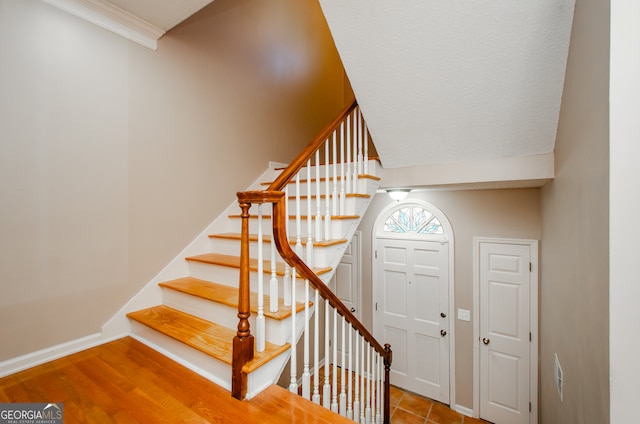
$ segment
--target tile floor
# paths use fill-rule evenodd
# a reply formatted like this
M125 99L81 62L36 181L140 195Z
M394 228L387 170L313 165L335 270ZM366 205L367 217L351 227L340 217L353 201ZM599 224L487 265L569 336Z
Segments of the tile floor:
M432 400L395 387L391 386L390 394L391 414L391 424L490 424L485 421L465 416L449 408L448 406Z

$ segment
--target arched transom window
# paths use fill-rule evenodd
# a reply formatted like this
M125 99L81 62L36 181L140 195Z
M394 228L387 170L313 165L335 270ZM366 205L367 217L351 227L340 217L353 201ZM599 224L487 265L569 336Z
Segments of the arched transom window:
M440 235L444 235L444 230L439 220L429 211L418 205L409 205L397 209L390 214L384 223L383 230L384 233L406 234L407 235L414 234L427 235L425 234Z

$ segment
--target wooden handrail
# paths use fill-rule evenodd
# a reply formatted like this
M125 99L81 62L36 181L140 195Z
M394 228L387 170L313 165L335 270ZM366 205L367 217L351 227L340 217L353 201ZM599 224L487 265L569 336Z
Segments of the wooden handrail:
M334 130L346 117L350 113L356 108L357 104L354 98L351 104L343 109L334 120L330 122L312 142L306 147L272 183L267 189L267 191L282 191L285 187L302 167L305 165L308 160L315 152L326 141L328 137Z

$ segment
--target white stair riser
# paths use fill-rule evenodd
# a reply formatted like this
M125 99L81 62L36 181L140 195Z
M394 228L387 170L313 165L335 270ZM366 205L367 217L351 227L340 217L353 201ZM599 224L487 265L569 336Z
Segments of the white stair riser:
M326 246L313 246L313 255L311 267L328 267L331 261L337 253L341 254L348 243L342 243ZM218 253L236 256L240 254L240 245L238 240L220 239L211 239L212 251ZM270 260L271 256L271 242L263 242L263 246L262 251L264 260ZM250 243L250 256L253 258L258 258L258 244L256 240ZM303 238L301 242L303 246L303 254L302 258L306 260L307 256L306 251L307 238ZM276 251L276 261L282 262L279 253ZM295 245L291 247L295 250Z
M333 218L330 223L329 238L332 239L339 239L343 238L347 231L346 228L353 223L357 224L359 220L357 219L337 219ZM295 218L293 219L289 219L288 228L288 233L290 237L295 239L297 235L297 223ZM249 232L257 235L259 222L257 218L251 218L249 221ZM307 237L307 221L306 217L301 217L300 224L300 234L303 239ZM270 220L266 219L262 219L262 232L264 235L271 234L272 229ZM315 234L316 219L312 216L312 234ZM326 223L323 217L322 226L323 235L322 240L326 239L324 232ZM233 220L237 222L237 226L234 228L241 228L240 218L233 218Z
M236 329L238 324L237 308L214 302L167 288L163 288L163 304L167 306L204 319L226 327L232 329ZM265 327L266 341L279 345L283 345L290 337L291 327L291 319L277 320L266 317L265 322ZM252 313L249 320L252 333L256 328L256 315ZM265 304L265 310L269 308L269 304Z
M130 320L131 324L132 333L135 338L153 348L173 359L179 358L180 363L204 376L215 383L228 390L231 390L231 366L219 360L190 347L185 344L163 334L134 320Z
M340 212L340 200L338 196L336 204L338 213L335 214L348 215L356 215L361 208L360 205L368 199L359 197L346 197L344 200L344 211ZM307 196L301 196L300 201L300 210L302 216L308 216L308 203L309 201ZM318 208L317 200L314 198L311 199L311 214L314 218L317 216ZM296 200L289 198L289 214L294 215L296 208L295 209ZM320 204L320 215L323 216L326 214L326 200L322 197ZM330 211L333 215L333 200L330 203Z
M175 360L190 369L205 377L227 390L231 391L231 365L209 356L178 341L137 322L132 321L132 331L135 338L145 344ZM248 383L246 401L258 394L270 385L276 383L281 372L289 358L290 350L287 350L268 363L260 367L248 375Z
M214 282L232 287L239 287L239 270L235 268L217 265L195 262L191 262L189 266L190 271L189 276L200 279ZM304 288L304 280L296 277L296 300L303 301L302 289ZM250 277L251 290L257 292L258 282L258 273L252 270ZM278 289L280 298L284 297L284 277L279 275L278 277ZM270 274L264 274L263 279L265 294L268 293L271 278ZM329 281L334 272L319 275L320 279L326 283Z
M276 384L282 371L290 358L291 351L290 349L263 365L247 376L247 389L246 400L249 400L257 395L271 385Z

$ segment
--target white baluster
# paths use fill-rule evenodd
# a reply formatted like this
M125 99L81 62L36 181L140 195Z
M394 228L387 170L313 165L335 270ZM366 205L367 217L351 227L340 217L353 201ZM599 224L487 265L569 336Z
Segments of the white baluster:
M338 165L337 160L337 132L338 131L334 130L332 140L332 146L333 178L332 206L332 211L333 215L338 215L338 192L337 169Z
M353 329L350 324L348 327L348 345L349 349L348 368L348 380L347 405L346 418L353 420L353 367L353 342L352 344L353 336Z
M367 377L366 388L367 392L366 399L366 403L365 420L366 424L371 424L371 399L372 395L371 390L371 381L372 377L371 372L371 349L367 342Z
M277 278L276 257L276 249L273 237L270 244L270 250L271 274L269 291L270 299L270 312L278 312L278 282Z
M346 319L343 315L342 319L341 336L341 375L340 382L341 380L340 388L341 386L339 401L339 407L340 415L346 416L346 385L347 387L346 378L346 354L345 350L346 344L345 345L346 329Z
M363 161L364 163L363 150L364 138L363 123L361 111L358 107L358 112L357 114L358 118L359 134L358 140L359 144L358 153L358 174L363 174Z
M352 185L352 193L359 193L358 182L358 147L359 131L359 127L357 117L357 108L353 113L353 124L354 128L353 145L353 162Z
M364 168L363 173L368 175L369 171L369 163L368 165L369 159L368 154L369 134L368 129L365 121L364 124L364 155L363 162Z
M308 160L307 165L307 233L306 249L307 257L307 264L311 269L313 266L313 232L312 209L312 192L311 169L311 160ZM308 302L308 297L304 299Z
M296 230L296 242L295 251L298 256L302 256L302 248L303 250L301 239L302 238L301 233L302 233L301 226L301 219L300 186L300 174L298 173L295 178L295 208ZM295 303L295 296L294 301Z
M345 122L343 121L340 125L340 202L339 215L346 215L345 210L345 201L346 197L345 184L345 154L344 150L345 144Z
M332 357L333 363L333 375L332 392L332 396L331 411L338 413L338 382L337 380L338 376L337 365L337 330L338 320L337 309L333 308L333 339L332 337L333 344L333 353Z
M355 192L352 190L351 179L351 135L352 131L351 120L351 115L347 115L346 122L346 169L344 177L346 181L345 188L346 193L350 193Z
M288 263L285 262L285 267L283 283L284 293L284 305L288 307L292 305L291 292L291 274L292 276L291 268ZM285 187L285 200L286 221L287 237L289 237L289 209L288 194L289 192L288 187Z
M382 424L382 416L381 412L383 397L383 387L382 383L383 363L382 357L378 353L377 356L378 369L377 378L377 389L376 418L376 424Z
M316 180L316 207L315 230L316 241L322 241L323 239L322 217L321 206L321 182L320 173L321 169L320 158L320 151L316 149L315 158Z
M365 416L366 404L367 404L366 397L366 392L365 388L366 380L366 368L365 357L366 359L365 350L365 341L364 337L361 337L361 372L361 394L362 400L361 398L360 417L360 424L366 424Z
M257 304L258 308L256 320L256 348L258 352L263 352L265 349L265 328L264 305L264 295L263 244L263 227L262 204L258 204L258 209L258 286L258 295Z
M314 304L315 308L314 317L314 359L313 376L314 388L312 397L312 401L317 404L320 405L319 378L319 373L320 369L319 364L319 310L319 291L317 288L315 291Z
M292 276L291 293L293 301L291 307L291 351L290 365L291 369L289 390L293 393L297 394L298 390L297 379L296 377L297 373L297 366L296 343L297 338L296 329L296 271L295 267L292 267Z
M329 144L328 139L325 145L325 193L326 197L325 226L325 240L331 240L331 212L330 207L331 203L330 186L330 165L329 148Z
M309 310L309 280L305 279L304 316L304 342L302 386L302 396L306 399L310 399L311 395L309 362L310 361L309 328L309 323L310 319Z
M372 355L372 378L371 383L372 387L371 391L372 395L372 402L371 400L372 408L372 423L376 423L377 394L378 396L377 389L377 360L378 356L376 355L376 351L371 347Z
M329 355L330 337L330 304L328 300L325 300L325 340L324 371L323 400L323 405L326 409L330 409L331 397L331 393L330 392L331 388L329 379L330 375L330 359Z
M359 395L360 389L360 383L359 355L359 351L360 341L361 335L356 329L355 340L355 365L354 369L355 373L354 380L355 387L354 388L353 416L353 421L359 422L360 416L360 399Z

